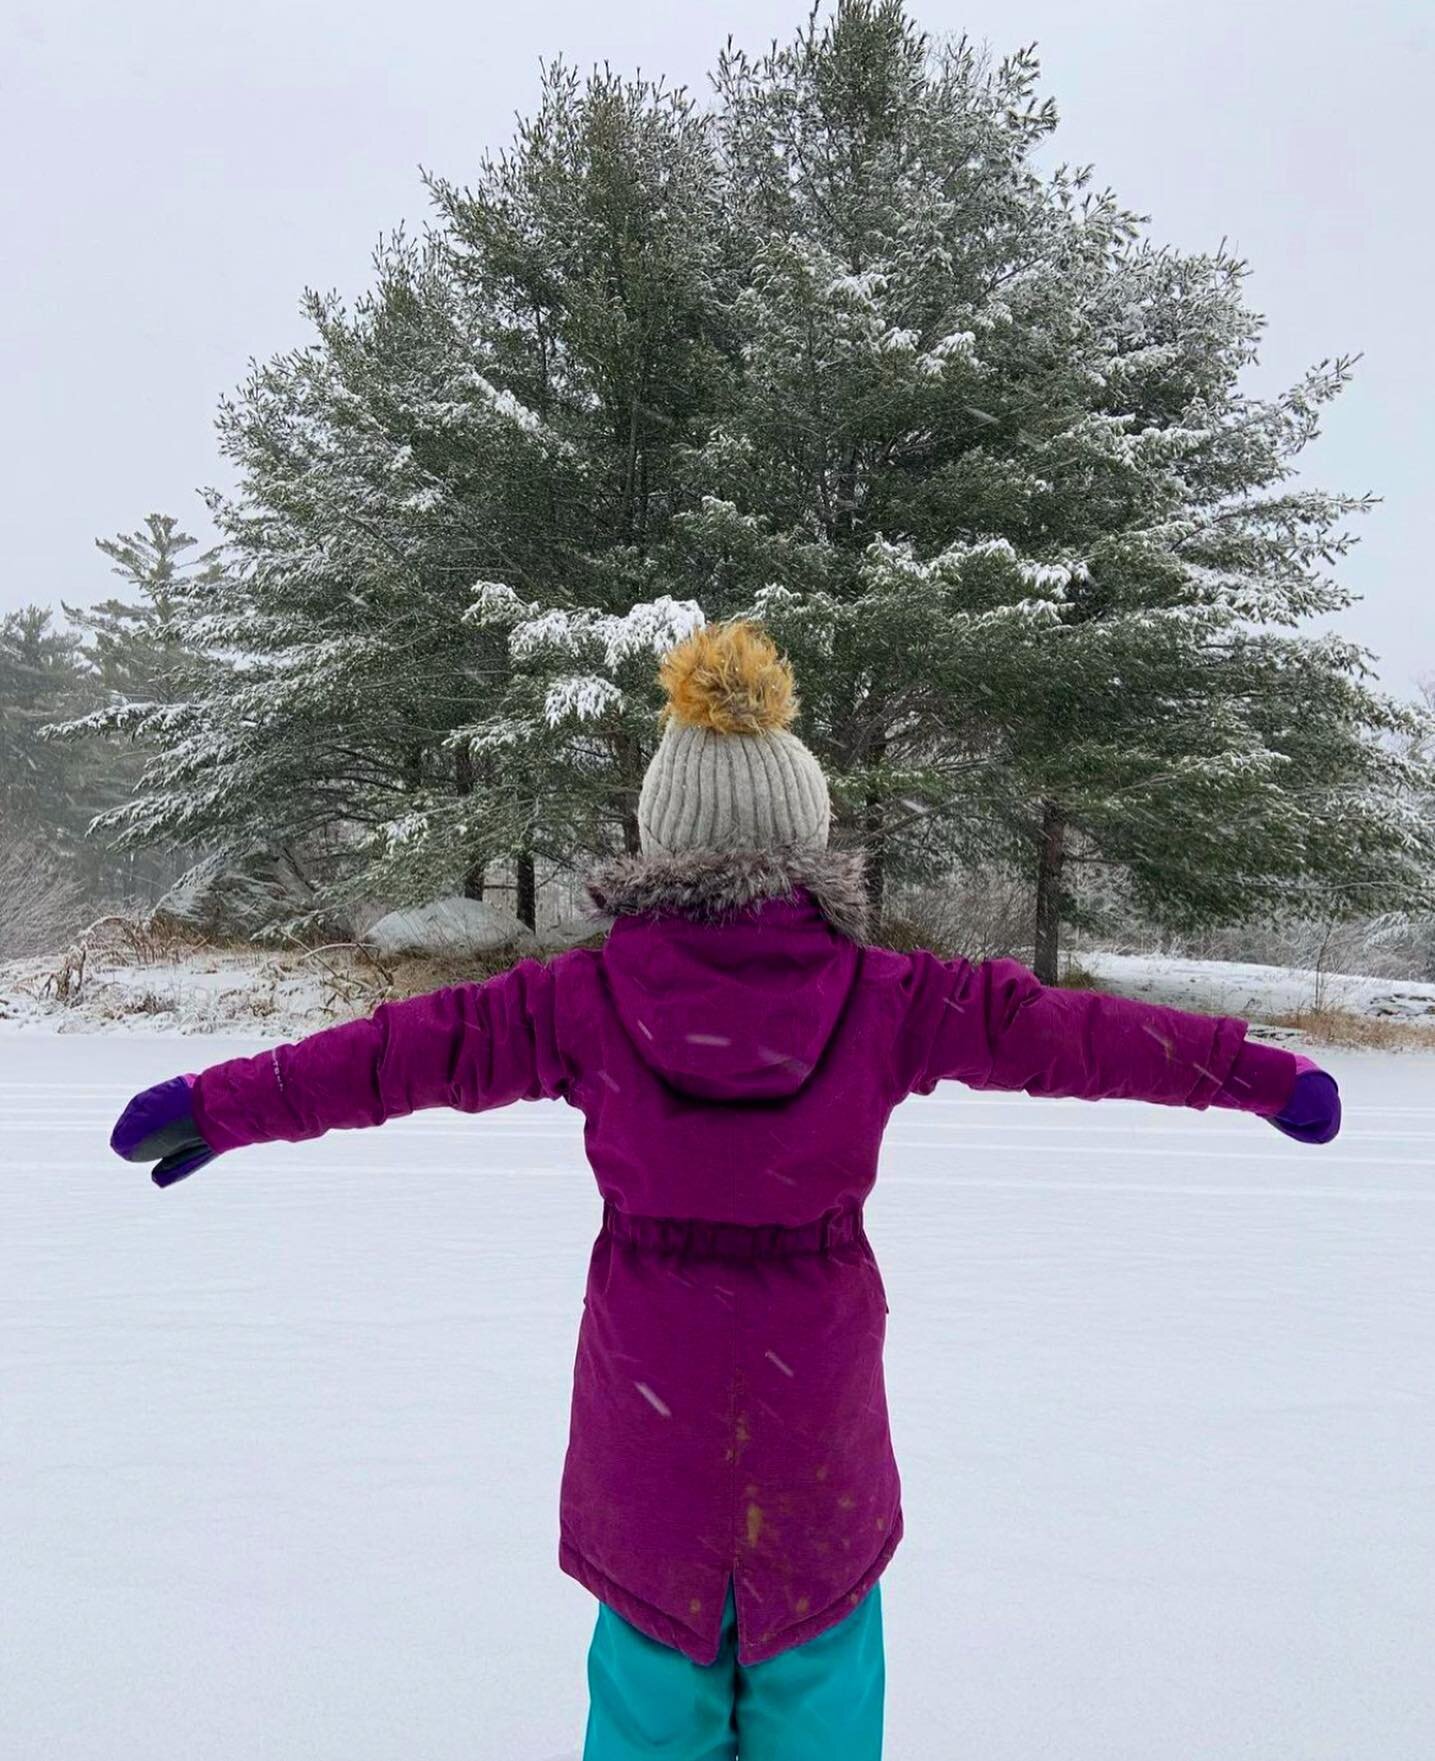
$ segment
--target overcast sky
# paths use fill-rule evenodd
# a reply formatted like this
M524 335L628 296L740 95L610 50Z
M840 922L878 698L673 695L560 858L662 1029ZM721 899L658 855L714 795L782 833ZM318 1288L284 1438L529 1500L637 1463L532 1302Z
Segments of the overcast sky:
M661 8L635 0L531 0L517 8L441 0L139 0L0 0L0 133L4 246L0 606L102 597L113 584L92 541L166 510L209 534L197 487L225 480L211 429L217 399L241 380L247 363L308 340L297 302L305 285L358 293L379 231L425 219L420 164L462 182L536 99L539 60L561 53L584 68L597 59L699 88L725 34L758 49L806 16L806 0L686 0ZM1060 157L1090 162L1164 241L1195 250L1227 239L1252 262L1251 299L1271 321L1258 383L1269 388L1330 353L1364 352L1355 385L1331 410L1304 474L1323 485L1382 495L1345 576L1365 597L1341 626L1379 653L1386 682L1402 691L1435 667L1435 601L1426 560L1435 428L1435 350L1431 350L1432 210L1426 160L1435 72L1435 10L1424 0L1087 0L924 0L913 13L932 32L966 32L1004 50L1035 39L1061 113Z

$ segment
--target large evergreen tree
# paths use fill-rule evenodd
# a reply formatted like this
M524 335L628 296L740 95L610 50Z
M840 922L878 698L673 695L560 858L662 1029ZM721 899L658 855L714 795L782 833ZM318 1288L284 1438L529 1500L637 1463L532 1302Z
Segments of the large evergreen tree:
M271 846L305 866L317 901L483 887L501 869L530 918L537 872L635 839L634 796L652 741L650 655L699 615L757 612L792 650L804 688L803 731L830 767L843 831L870 846L874 885L976 856L1012 863L1031 879L1038 968L1054 977L1059 924L1089 863L1168 921L1206 921L1308 896L1362 906L1416 899L1427 885L1432 835L1414 803L1419 761L1390 753L1411 719L1371 689L1360 650L1302 625L1347 603L1330 573L1366 500L1296 487L1293 466L1351 365L1335 359L1271 399L1243 389L1262 331L1230 254L1166 251L1085 169L1037 163L1057 121L1029 50L996 62L966 42L930 43L895 0L844 0L766 56L722 55L710 112L652 82L547 69L538 113L467 188L430 178L440 228L420 246L396 237L378 251L375 288L351 310L311 294L312 345L257 368L220 418L239 493L211 499L233 567L176 588L176 604L212 666L185 700L140 716L161 752L126 820L126 836Z
M1149 243L1140 221L1077 169L1039 173L1032 155L1056 124L1028 51L994 64L967 43L932 46L894 0L847 0L759 62L729 50L718 73L723 150L748 271L734 314L745 368L742 395L707 443L713 499L684 521L694 568L766 616L799 654L812 730L875 866L939 864L974 848L1021 863L1033 880L1037 969L1053 979L1070 862L1102 863L1166 920L1228 918L1303 889L1361 905L1417 896L1432 852L1382 738L1409 718L1366 684L1366 656L1347 642L1298 634L1302 621L1348 603L1324 569L1350 543L1345 523L1366 499L1291 487L1294 460L1350 371L1344 359L1321 364L1284 395L1256 400L1241 388L1262 327L1243 299L1244 265L1225 253L1183 255Z
M245 863L280 863L317 912L351 895L345 890L404 843L390 834L424 801L456 802L472 791L462 758L444 742L491 683L503 649L463 623L471 582L488 544L487 501L474 486L517 482L541 450L522 408L481 374L458 288L435 267L435 252L399 236L379 247L375 289L347 313L332 296L307 296L316 342L253 369L242 389L220 409L220 440L240 476L239 494L209 497L229 565L222 574L177 583L175 595L189 630L202 641L210 664L184 701L140 714L135 726L159 748L142 791L120 818L125 841L180 840ZM473 891L482 875L482 852L460 822L451 855ZM423 873L408 876L415 891L433 880Z
M348 313L334 299L308 296L316 342L257 369L221 415L221 442L241 477L238 495L211 501L235 566L221 579L182 587L180 600L212 651L234 658L186 708L141 721L164 750L127 818L126 838L200 838L245 848L268 842L306 864L317 899L419 895L457 885L476 895L496 862L513 872L518 914L532 920L537 862L570 867L579 851L634 836L634 793L651 725L620 705L615 672L650 672L655 639L647 625L623 623L633 606L659 600L653 630L673 624L650 551L680 494L674 480L682 447L703 431L723 363L704 331L714 253L703 232L719 218L709 124L682 94L600 73L583 85L561 67L546 75L544 105L511 154L486 163L473 190L433 183L449 226L420 246L396 237L378 251L376 288Z

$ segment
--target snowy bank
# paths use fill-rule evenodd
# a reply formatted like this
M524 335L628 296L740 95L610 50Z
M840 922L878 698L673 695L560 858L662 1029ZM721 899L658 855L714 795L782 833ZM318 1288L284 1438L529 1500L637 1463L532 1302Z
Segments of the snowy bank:
M161 960L133 961L120 949L92 952L76 997L63 1003L53 994L54 961L0 964L0 1031L243 1033L285 1039L368 1012L383 1000L483 976L525 951L548 955L595 931L590 919L559 925L522 949L509 946L508 925L479 905L480 917L415 922L415 912L382 937L384 951L350 947L304 951L199 950ZM1275 1038L1295 1038L1287 1018L1320 1009L1342 1011L1373 1021L1435 1026L1435 984L1239 963L1082 951L1079 964L1105 990L1202 1012L1235 1014ZM463 945L469 932L500 940L486 949ZM418 957L389 952L416 942L430 948Z
M1311 1011L1342 1011L1377 1019L1435 1023L1435 983L1234 962L1208 961L1160 955L1121 954L1083 951L1079 963L1105 987L1121 994L1202 1012L1228 1014L1259 1022Z

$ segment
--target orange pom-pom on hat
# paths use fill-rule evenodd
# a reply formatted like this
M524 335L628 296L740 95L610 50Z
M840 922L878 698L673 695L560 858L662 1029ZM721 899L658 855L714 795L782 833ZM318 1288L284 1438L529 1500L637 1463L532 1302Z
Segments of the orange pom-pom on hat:
M662 660L658 674L667 694L663 736L645 775L639 802L639 833L645 854L671 856L698 851L799 851L825 848L831 821L827 784L815 757L790 729L799 707L792 670L767 635L753 622L736 620L701 628L675 646Z
M669 698L663 715L686 726L708 728L723 734L756 734L790 727L799 705L792 670L765 633L749 621L704 626L671 649L661 663L659 676Z

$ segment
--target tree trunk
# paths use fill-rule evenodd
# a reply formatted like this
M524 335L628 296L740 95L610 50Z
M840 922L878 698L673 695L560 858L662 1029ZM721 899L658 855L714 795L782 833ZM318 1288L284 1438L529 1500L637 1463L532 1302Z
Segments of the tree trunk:
M1037 978L1044 984L1054 984L1058 977L1061 887L1065 848L1065 821L1055 803L1043 802L1036 882L1034 956L1033 969Z
M455 747L454 785L456 794L461 798L468 797L474 792L475 776L471 750L466 744ZM466 864L461 883L462 897L481 901L484 897L485 865L481 858L475 857Z
M646 757L636 741L621 725L614 733L612 750L616 776L613 799L618 815L625 854L634 855L641 853L641 838L637 811Z
M866 885L873 934L879 933L884 902L887 861L887 848L885 803L880 792L874 789L867 796L862 819L863 839L866 856ZM874 752L874 757L879 764L885 756L885 741L878 744Z
M520 852L515 861L516 913L520 921L530 929L536 928L536 874L534 857L530 852Z
M886 875L884 854L879 847L869 846L865 871L866 889L869 911L870 933L876 938L880 933L883 918Z

